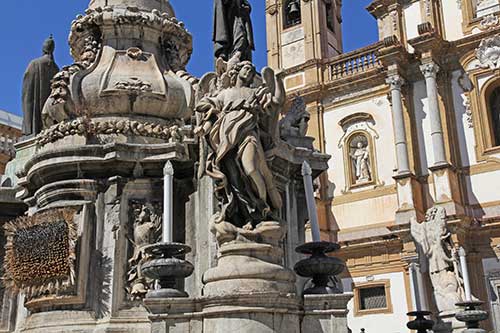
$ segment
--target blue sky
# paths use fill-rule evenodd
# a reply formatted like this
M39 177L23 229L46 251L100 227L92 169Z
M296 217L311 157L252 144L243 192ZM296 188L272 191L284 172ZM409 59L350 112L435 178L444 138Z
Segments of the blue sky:
M48 1L34 0L3 0L0 16L0 40L2 47L0 54L0 109L21 115L21 89L23 74L30 60L40 56L42 43L49 34L53 34L57 44L55 58L60 67L71 63L67 39L71 22L77 14L83 14L90 0L52 0ZM211 36L212 24L212 0L171 0L178 18L184 22L194 38L194 52L188 68L190 72L199 76L213 67ZM345 0L343 11L344 50L349 51L369 44L377 40L376 22L364 9L371 0ZM265 16L264 12L265 0L250 0L253 6L253 19L257 49L253 56L258 69L266 65Z

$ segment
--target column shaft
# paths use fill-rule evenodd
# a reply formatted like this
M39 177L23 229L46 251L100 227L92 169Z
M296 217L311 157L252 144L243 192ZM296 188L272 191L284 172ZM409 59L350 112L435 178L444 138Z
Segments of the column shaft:
M390 85L392 102L392 113L395 141L395 146L398 170L398 174L409 173L409 161L405 125L404 120L402 98L401 91L401 87L403 83L403 79L398 75L394 75L387 78L387 83Z
M444 164L446 163L446 158L442 125L438 101L438 95L436 75L439 70L438 66L434 63L429 63L421 66L421 70L425 77L428 102L431 127L431 135L434 154L434 166Z

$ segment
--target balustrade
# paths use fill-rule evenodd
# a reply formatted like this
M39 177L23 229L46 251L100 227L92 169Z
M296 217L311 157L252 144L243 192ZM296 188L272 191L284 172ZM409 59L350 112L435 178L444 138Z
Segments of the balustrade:
M328 64L330 72L330 79L335 80L365 72L375 68L381 68L382 66L377 56L377 52L382 45L381 41L361 49L340 55L332 59Z

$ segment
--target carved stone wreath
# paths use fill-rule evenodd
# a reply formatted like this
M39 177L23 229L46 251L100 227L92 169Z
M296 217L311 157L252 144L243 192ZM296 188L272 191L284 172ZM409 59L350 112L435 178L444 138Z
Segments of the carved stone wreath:
M74 222L75 210L68 208L47 211L30 217L24 216L4 225L7 241L4 265L6 286L25 293L28 300L47 295L60 295L70 292L75 284L75 266L76 256L75 249L77 238L76 226Z
M65 137L73 135L78 135L87 136L103 134L114 134L135 135L162 139L171 142L183 142L184 138L191 133L191 129L186 127L179 121L173 121L164 125L155 123L124 119L110 120L96 120L82 117L74 120L59 123L41 132L37 138L37 144L42 145L49 143L55 142Z

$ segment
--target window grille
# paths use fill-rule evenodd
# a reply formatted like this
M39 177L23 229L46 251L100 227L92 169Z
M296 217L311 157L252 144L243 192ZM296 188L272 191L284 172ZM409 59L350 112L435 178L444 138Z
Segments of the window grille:
M359 293L360 303L360 310L364 310L383 309L387 308L387 302L386 291L384 285L379 287L375 287L367 288L360 289Z

